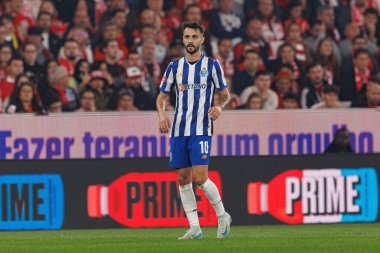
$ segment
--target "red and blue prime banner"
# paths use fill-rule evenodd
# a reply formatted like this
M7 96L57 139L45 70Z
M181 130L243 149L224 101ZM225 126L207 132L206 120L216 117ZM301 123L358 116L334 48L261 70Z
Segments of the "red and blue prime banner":
M160 133L158 128L157 115L153 112L145 113L113 114L66 114L46 116L18 115L0 115L0 160L14 159L18 160L61 159L132 158L169 157L169 136ZM269 155L302 155L323 153L325 149L332 140L336 131L341 127L346 127L350 130L352 147L356 153L371 153L380 152L380 111L369 109L367 110L340 110L322 111L314 110L258 112L254 111L228 112L223 112L222 117L215 122L212 152L212 156L246 156Z
M16 160L10 161L0 161L0 230L69 229L109 228L176 227L187 227L188 223L180 200L176 173L168 168L169 162L167 158L132 158L130 159L51 160L33 161ZM219 189L226 209L232 215L235 225L335 223L379 222L379 188L380 154L334 154L328 155L231 157L220 157L211 159L209 176ZM199 188L193 185L201 226L217 226L217 219L215 213L207 198Z

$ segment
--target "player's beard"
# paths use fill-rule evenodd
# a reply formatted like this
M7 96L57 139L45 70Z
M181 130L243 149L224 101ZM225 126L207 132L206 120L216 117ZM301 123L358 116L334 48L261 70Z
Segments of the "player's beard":
M193 47L190 49L189 48L190 45L187 46L185 48L187 53L188 53L192 55L196 53L200 48L200 46L197 46L191 45Z

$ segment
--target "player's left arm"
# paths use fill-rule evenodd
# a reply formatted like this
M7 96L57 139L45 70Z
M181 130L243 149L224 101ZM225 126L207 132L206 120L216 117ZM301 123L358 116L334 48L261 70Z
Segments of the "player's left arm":
M217 93L219 97L219 103L210 108L208 114L209 112L209 115L210 119L214 121L218 119L223 109L227 106L230 101L231 97L229 92L227 88L221 90L217 90Z
M209 114L210 119L214 121L214 120L218 119L220 115L222 110L227 106L230 101L230 94L228 90L227 85L226 79L225 79L223 70L219 62L220 61L214 61L212 71L212 80L216 87L216 91L219 97L219 103L210 108L208 112Z

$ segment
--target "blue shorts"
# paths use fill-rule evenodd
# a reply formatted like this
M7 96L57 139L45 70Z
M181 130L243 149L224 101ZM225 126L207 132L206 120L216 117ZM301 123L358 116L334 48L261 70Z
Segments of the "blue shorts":
M196 165L208 165L209 163L211 150L212 140L212 136L186 136L182 137L171 137L170 158L170 167L176 169L183 168L187 168Z

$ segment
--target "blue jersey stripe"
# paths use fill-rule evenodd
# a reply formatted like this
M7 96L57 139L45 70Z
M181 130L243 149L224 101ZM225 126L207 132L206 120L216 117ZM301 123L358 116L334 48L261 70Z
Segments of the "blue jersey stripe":
M179 126L179 136L184 136L185 129L186 123L186 115L189 108L188 107L188 92L187 90L183 90L182 101L182 111L183 109L181 120ZM182 75L183 73L182 80L182 85L187 84L188 82L189 69L189 65L185 59L183 69Z
M192 118L191 122L190 133L196 133L197 123L197 119L199 106L199 102L201 90L200 89L196 89L194 92L194 105L192 113ZM195 72L194 83L196 84L200 84L201 82L201 76L200 74L202 63L203 56L196 64L195 68Z
M175 85L176 89L176 105L177 105L175 109L175 114L173 123L172 128L171 136L174 136L175 127L177 119L178 112L179 94L178 86L176 80L177 80L176 78L178 66L179 61L175 61L173 64L172 68L173 72L173 85Z
M209 119L208 114L208 110L210 107L210 102L209 98L211 93L212 85L212 74L213 60L210 58L208 58L208 64L207 62L208 72L210 74L207 79L206 98L204 108L203 130L203 135L208 135L208 125Z

